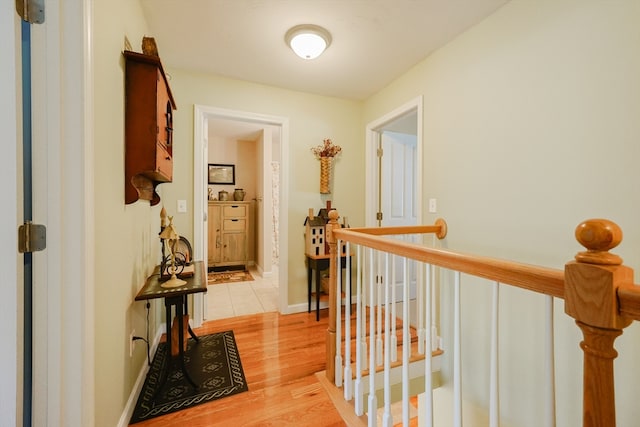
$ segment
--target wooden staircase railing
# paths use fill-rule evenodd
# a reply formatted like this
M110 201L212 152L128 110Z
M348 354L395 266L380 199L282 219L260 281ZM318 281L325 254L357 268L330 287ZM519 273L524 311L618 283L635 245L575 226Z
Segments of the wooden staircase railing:
M329 324L327 331L326 354L326 374L331 382L335 377L336 331L337 253L337 242L359 245L432 265L514 286L565 300L565 312L574 319L582 331L584 339L580 344L584 354L583 393L583 427L615 427L615 410L613 361L617 355L613 342L633 320L640 320L640 287L633 284L633 270L623 265L619 257L609 252L619 244L623 233L615 223L602 219L587 220L577 227L575 233L577 239L586 249L565 265L564 271L520 263L432 248L388 238L383 235L435 233L441 239L447 235L446 223L440 219L432 226L342 229L338 221L339 213L334 210L329 213L330 219L326 237L330 247Z

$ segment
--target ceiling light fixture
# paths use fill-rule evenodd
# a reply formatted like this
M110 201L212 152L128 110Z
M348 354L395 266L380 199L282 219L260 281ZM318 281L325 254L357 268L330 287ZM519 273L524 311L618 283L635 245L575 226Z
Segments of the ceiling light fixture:
M310 24L298 25L288 30L285 36L285 41L298 56L304 59L314 59L321 55L326 48L331 44L331 35L327 30L319 26Z

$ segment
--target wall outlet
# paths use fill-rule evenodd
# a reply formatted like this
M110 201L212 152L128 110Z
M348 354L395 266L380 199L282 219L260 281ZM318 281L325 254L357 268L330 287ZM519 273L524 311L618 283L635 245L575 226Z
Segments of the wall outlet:
M185 200L177 200L177 211L180 213L186 213L187 211L187 201Z
M135 333L135 329L133 329L130 334L129 339L129 345L130 343L129 350L129 356L132 358L135 345L135 339L134 341Z

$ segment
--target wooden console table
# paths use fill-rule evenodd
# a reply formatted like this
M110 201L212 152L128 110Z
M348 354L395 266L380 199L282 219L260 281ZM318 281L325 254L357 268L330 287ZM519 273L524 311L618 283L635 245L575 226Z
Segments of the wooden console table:
M165 288L161 286L159 265L155 270L153 274L147 279L145 284L135 297L135 301L163 298L165 303L166 319L166 334L167 356L160 382L160 386L156 389L156 393L162 388L170 372L174 359L172 352L172 307L175 307L175 315L178 325L178 351L180 366L182 371L189 382L194 388L198 388L187 372L184 360L184 344L185 340L184 327L186 326L189 334L197 341L199 340L189 325L183 325L183 316L188 314L188 294L207 292L207 284L204 263L196 260L193 264L194 274L190 277L182 277L187 282L182 286L174 288Z
M311 310L312 281L312 274L315 270L315 280L316 288L315 286L316 302L316 320L319 321L319 315L320 293L321 281L320 272L329 268L330 260L330 255L319 255L305 254L307 267L308 291L308 312L312 311ZM352 255L341 255L341 268L345 269L347 265L347 257L350 264L352 260ZM350 304L351 296L350 288L346 299Z

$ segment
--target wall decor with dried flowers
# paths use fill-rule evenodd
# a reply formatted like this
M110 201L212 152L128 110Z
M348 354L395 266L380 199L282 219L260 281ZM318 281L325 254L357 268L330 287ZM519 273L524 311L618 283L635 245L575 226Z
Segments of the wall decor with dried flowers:
M332 140L327 138L323 140L323 144L310 148L315 157L320 160L320 194L330 194L330 182L332 163L334 157L339 154L342 150L340 146L333 144Z

